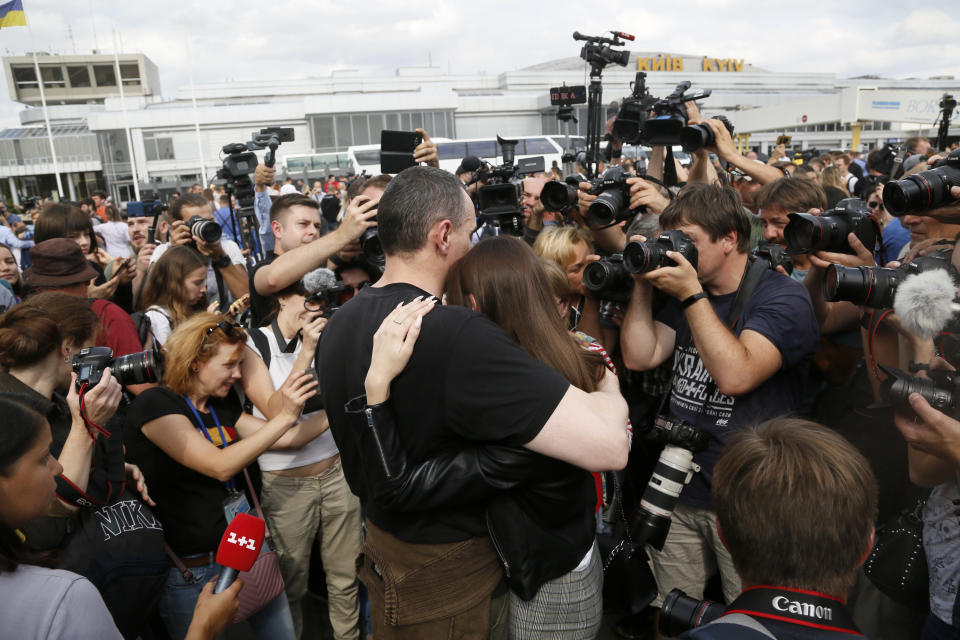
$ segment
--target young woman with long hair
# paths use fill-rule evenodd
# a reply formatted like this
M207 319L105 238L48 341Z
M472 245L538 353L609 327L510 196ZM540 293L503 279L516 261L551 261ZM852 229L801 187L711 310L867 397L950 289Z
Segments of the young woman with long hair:
M150 270L143 290L139 297L138 307L150 320L151 332L155 343L161 346L165 343L171 332L181 323L197 312L203 311L206 306L206 283L207 265L202 256L194 249L186 245L174 246L164 254Z
M434 458L418 465L408 465L395 431L388 399L391 380L404 368L419 330L419 319L430 305L414 302L394 311L386 318L374 338L373 354L366 382L366 397L350 402L347 414L373 433L369 443L371 460L384 459L383 478L377 489L379 499L403 508L472 498L486 500L489 534L504 567L511 590L510 637L515 639L542 638L595 638L602 616L602 571L595 543L595 484L590 472L514 447L484 447ZM500 236L481 241L450 271L446 285L446 303L467 306L489 317L527 352L559 371L574 385L588 392L617 382L599 354L580 347L564 325L547 273L533 251L519 239ZM380 469L372 462L371 472ZM476 392L482 393L482 380Z

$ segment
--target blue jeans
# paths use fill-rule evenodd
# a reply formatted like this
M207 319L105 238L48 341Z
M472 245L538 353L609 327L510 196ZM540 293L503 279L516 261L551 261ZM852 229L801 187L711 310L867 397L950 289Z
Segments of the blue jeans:
M189 569L197 581L194 585L186 581L178 568L170 568L164 590L159 603L159 613L170 636L175 640L181 640L186 636L197 600L204 584L215 578L223 568L214 562L208 565ZM247 619L258 638L272 640L295 640L293 623L285 593L281 594L261 610Z

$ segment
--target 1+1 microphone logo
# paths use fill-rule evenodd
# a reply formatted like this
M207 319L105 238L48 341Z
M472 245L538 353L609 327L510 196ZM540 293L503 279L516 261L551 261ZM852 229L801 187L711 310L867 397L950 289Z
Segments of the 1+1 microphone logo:
M235 532L230 532L230 534L227 541L247 549L256 551L256 543L255 539L242 536L238 539Z

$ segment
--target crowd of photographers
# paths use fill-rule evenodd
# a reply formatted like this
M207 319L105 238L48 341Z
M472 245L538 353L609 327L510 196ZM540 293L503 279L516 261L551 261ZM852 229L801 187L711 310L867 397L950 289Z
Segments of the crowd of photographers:
M604 607L619 612L616 632L628 637L751 638L960 638L960 410L955 312L960 254L960 154L914 137L903 148L793 155L783 140L768 157L741 153L722 119L702 119L692 100L682 107L703 141L685 166L662 144L644 158L625 157L613 141L597 166L581 154L572 171L518 168L507 140L499 168L468 157L454 174L439 170L436 146L422 130L409 169L397 174L278 182L272 166L256 166L249 217L231 192L197 185L154 211L129 207L124 218L101 192L82 203L29 202L22 215L0 210L0 403L9 418L0 446L0 580L2 617L23 637L210 638L242 620L261 638L321 637L307 594L321 592L334 638L593 638L599 633ZM234 517L243 511L266 519L270 557L222 594L205 585L222 571L217 547Z

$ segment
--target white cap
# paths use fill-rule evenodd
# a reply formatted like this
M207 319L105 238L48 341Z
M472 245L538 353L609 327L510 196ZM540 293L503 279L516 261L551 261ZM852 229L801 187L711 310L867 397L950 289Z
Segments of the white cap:
M299 192L293 184L285 184L281 186L280 193L281 197L283 195L299 193Z

